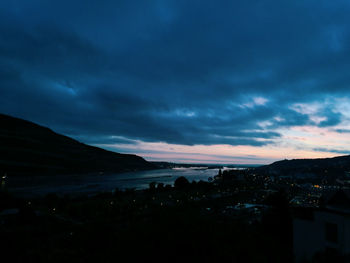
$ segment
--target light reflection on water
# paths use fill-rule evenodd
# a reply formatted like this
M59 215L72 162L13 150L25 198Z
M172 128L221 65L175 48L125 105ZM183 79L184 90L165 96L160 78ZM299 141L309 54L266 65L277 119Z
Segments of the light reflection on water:
M184 176L190 181L200 181L198 180L208 181L208 177L213 177L218 174L218 169L196 169L186 168L184 169L166 169L146 171L133 172L117 174L95 175L68 175L40 177L9 177L6 182L7 188L10 192L18 196L29 197L41 196L50 193L56 193L60 195L69 194L95 193L105 191L111 191L117 188L122 189L130 188L141 189L149 188L149 183L154 182L173 185L174 181L180 176Z

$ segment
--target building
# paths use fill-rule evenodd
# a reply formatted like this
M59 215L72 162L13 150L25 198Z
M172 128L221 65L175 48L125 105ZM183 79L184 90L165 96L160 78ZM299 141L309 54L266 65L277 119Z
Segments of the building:
M350 255L350 193L341 190L328 197L323 208L317 209L310 209L299 214L293 219L293 247L295 262L302 262L305 260L310 260L318 253L322 253L328 255L339 255L345 258Z

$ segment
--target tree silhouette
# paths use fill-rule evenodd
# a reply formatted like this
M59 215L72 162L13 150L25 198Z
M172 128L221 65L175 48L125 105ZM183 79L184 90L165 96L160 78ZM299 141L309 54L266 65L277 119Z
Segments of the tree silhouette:
M189 181L184 177L182 176L176 179L174 184L175 188L181 189L185 188L190 185Z

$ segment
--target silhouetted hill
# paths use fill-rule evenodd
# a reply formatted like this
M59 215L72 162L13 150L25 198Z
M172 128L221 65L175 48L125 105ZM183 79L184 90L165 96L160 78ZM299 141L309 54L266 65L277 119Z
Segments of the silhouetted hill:
M208 164L193 163L195 164L188 163L179 163L152 161L151 163L159 167L160 168L168 169L175 168L202 168L207 167L207 169L221 169L225 166L226 167L236 167L232 165Z
M102 172L119 172L139 170L153 169L157 167L136 155L116 153L104 150L100 148L86 145L66 136L61 135L54 132L48 128L20 119L0 114L0 175L6 173L9 175L38 175L61 174L79 173Z
M331 158L307 159L303 159L283 160L275 162L269 165L267 165L257 168L258 171L265 173L280 175L310 176L316 176L343 175L345 171L350 171L350 156L348 155L346 156L342 156Z

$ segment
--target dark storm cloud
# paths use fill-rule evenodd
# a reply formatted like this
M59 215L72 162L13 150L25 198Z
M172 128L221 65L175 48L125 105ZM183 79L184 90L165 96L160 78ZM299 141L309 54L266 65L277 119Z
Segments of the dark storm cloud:
M320 122L318 126L321 127L325 127L334 126L340 123L341 123L342 118L342 114L335 112L330 111L322 115L326 117L326 120Z
M350 133L350 130L348 129L336 129L336 132L341 133Z
M350 151L346 150L331 149L325 148L315 148L312 150L320 152L329 152L338 154L349 155L350 153Z
M307 114L293 110L292 104L322 101L328 97L348 97L350 78L348 72L350 61L349 5L347 1L305 1L301 2L259 1L223 1L218 3L211 1L37 1L3 1L0 5L0 111L47 125L56 130L87 142L100 143L130 143L134 140L192 145L199 144L264 145L272 143L281 136L277 130L282 127L306 125L316 125L320 127L330 127L340 123L344 116L327 108L318 114L325 119L317 124Z

